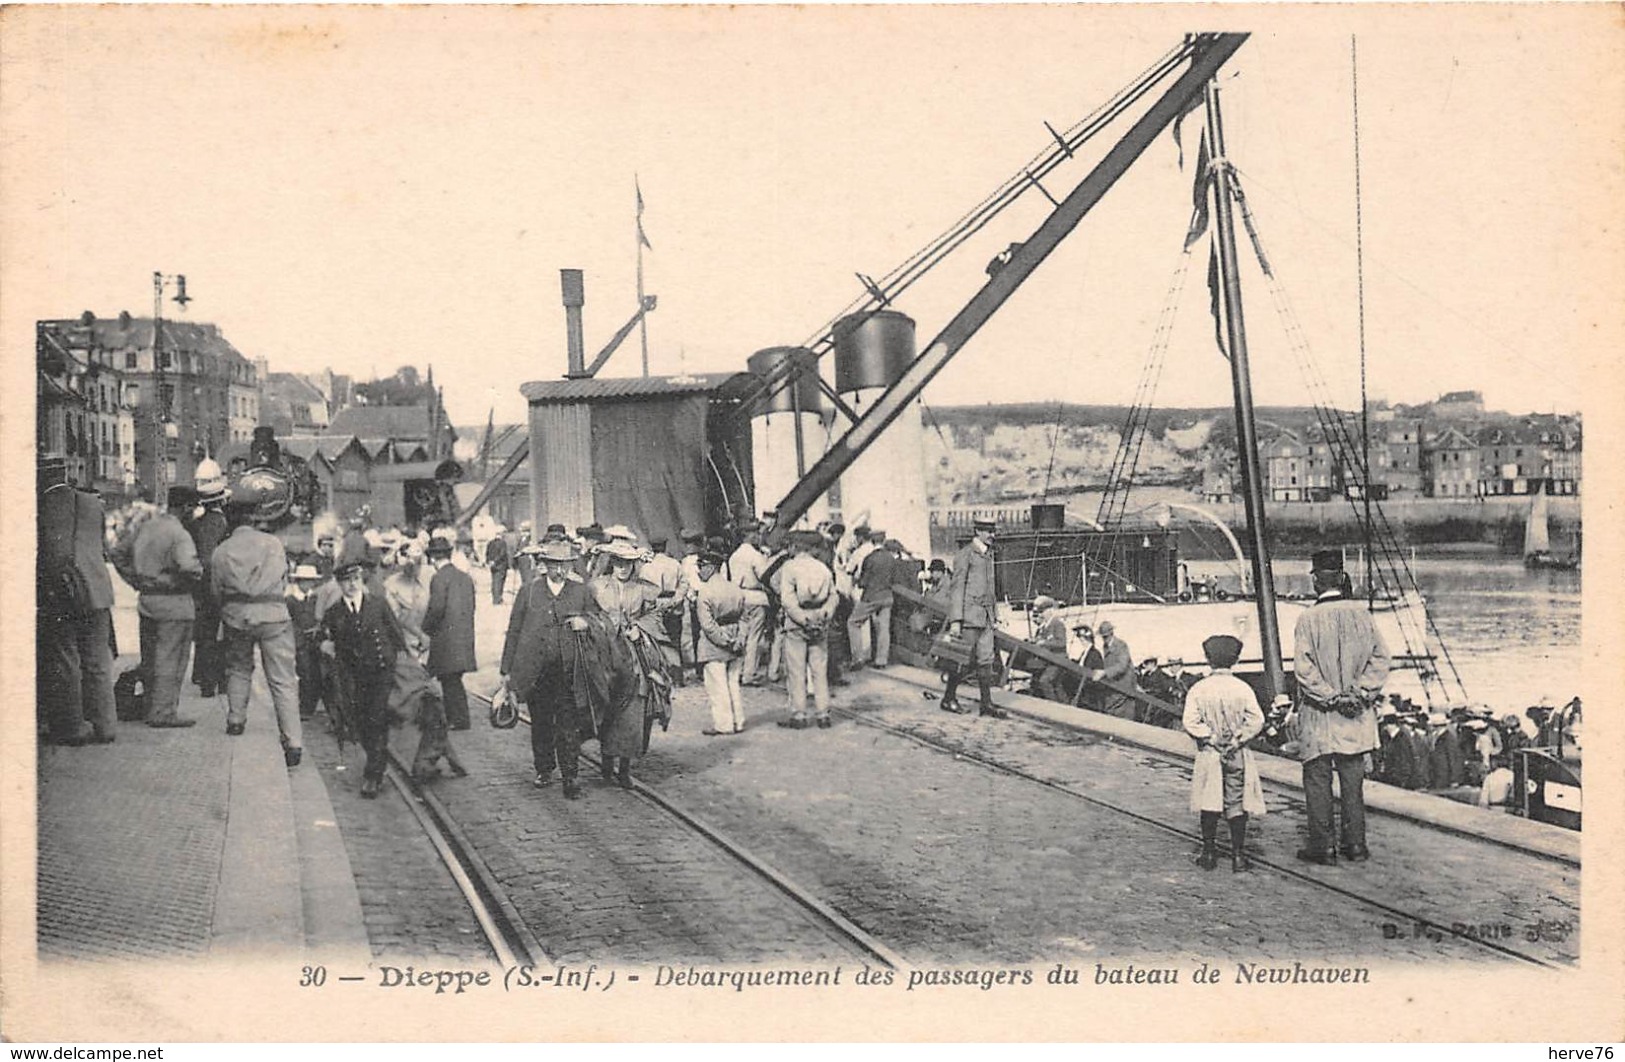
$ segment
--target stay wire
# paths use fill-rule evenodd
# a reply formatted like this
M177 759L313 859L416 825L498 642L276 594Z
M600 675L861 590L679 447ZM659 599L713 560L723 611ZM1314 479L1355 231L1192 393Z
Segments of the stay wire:
M1355 464L1363 483L1369 483L1369 473L1343 417L1337 414L1330 390L1313 357L1308 340L1281 280L1271 268L1251 209L1238 179L1232 185L1276 310L1288 337L1288 343L1311 395L1319 423L1329 442L1337 442L1337 460ZM1400 549L1397 533L1380 506L1374 512L1376 540L1367 552L1375 564L1374 575L1381 580L1383 590L1394 594L1396 601L1408 590L1421 598L1421 590ZM1449 649L1432 617L1424 612L1426 627L1433 634L1461 699L1467 699L1467 692ZM1409 649L1427 655L1427 631L1408 630L1408 612L1396 609L1395 616ZM1429 689L1424 671L1424 690ZM1347 499L1352 509L1355 499ZM1448 698L1448 689L1440 691ZM1437 678L1443 687L1443 676Z

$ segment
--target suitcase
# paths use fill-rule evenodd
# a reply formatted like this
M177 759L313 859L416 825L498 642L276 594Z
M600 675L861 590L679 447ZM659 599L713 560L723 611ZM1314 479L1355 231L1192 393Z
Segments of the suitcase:
M956 638L944 630L933 639L930 650L930 654L940 667L964 670L970 666L974 656L975 638L964 631Z

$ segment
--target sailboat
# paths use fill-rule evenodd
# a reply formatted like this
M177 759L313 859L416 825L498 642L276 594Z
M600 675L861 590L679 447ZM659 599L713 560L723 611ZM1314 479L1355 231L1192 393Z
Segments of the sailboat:
M1580 566L1579 556L1555 557L1550 551L1549 520L1549 497L1544 485L1534 497L1526 521L1523 554L1525 566L1532 569L1574 570Z

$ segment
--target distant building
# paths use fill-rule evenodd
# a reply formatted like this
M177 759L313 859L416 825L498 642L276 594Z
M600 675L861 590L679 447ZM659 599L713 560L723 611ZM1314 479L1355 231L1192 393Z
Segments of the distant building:
M1423 492L1422 458L1423 422L1419 419L1394 415L1381 423L1387 462L1385 479L1390 496L1418 495ZM1374 435L1378 426L1374 424L1372 428Z
M1296 434L1288 430L1282 432L1260 449L1264 465L1264 477L1269 499L1277 501L1305 501L1308 496L1305 466L1308 450L1299 440Z
M1473 498L1479 495L1479 448L1476 440L1455 427L1448 427L1425 443L1421 455L1423 491L1428 497L1447 498Z
M450 456L457 439L457 432L439 409L438 404L405 406L352 406L337 411L322 434L343 436L353 435L366 442L391 446L399 460L440 460ZM409 455L420 451L424 456L416 458Z
M1302 469L1302 485L1305 491L1303 500L1323 501L1343 492L1342 462L1338 460L1335 446L1326 436L1320 425L1316 424L1306 430L1303 446Z
M56 411L66 407L52 388L41 387L41 411L63 425L61 443L77 450L70 456L81 465L76 474L108 495L123 496L137 487L154 488L161 460L167 484L190 483L197 462L235 441L247 441L259 416L259 371L210 323L164 320L155 353L154 320L122 313L116 318L99 319L88 312L77 318L37 322L37 349L42 373L84 402L83 416L64 418ZM67 366L66 374L56 378L45 363Z
M1227 465L1211 463L1204 468L1201 490L1201 496L1204 503L1211 504L1229 504L1235 501L1235 477L1232 469Z
M1482 392L1469 390L1451 392L1442 395L1431 404L1433 415L1441 419L1464 418L1480 418L1485 413Z
M1546 474L1544 458L1536 434L1521 429L1500 427L1483 430L1479 436L1479 494L1486 496L1531 494L1542 488Z
M330 425L330 407L328 397L311 377L297 373L267 372L263 382L262 422L274 428L279 437L287 435L321 433Z

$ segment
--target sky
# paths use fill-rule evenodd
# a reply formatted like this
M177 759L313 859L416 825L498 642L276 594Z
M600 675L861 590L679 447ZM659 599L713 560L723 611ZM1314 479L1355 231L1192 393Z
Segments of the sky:
M585 269L589 358L635 308L634 174L644 193L651 372L737 371L755 349L803 342L861 291L853 274L884 275L1044 149L1048 131L1074 124L1196 28L1253 31L1220 80L1230 153L1328 394L1345 406L1360 398L1352 41L1357 41L1367 383L1372 397L1411 402L1470 387L1510 411L1580 410L1599 402L1598 378L1619 344L1620 41L1617 10L1602 6L1293 9L1174 7L247 8L8 8L0 55L5 240L0 335L10 356L29 350L35 318L151 312L151 272L187 274L193 320L216 322L238 349L286 372L331 368L364 379L431 363L458 423L522 419L521 382L560 376L566 364L558 269ZM1178 268L1192 180L1165 134L926 391L928 404L1028 401L1127 403L1133 396ZM1228 405L1229 368L1214 350L1200 247L1176 308L1157 399L1160 405ZM1049 205L1033 192L899 302L926 343L981 284L988 259L1038 226ZM1264 405L1312 400L1270 289L1249 260L1243 272L1256 397ZM1060 199L1126 126L1121 122L1044 183ZM639 373L636 334L603 371Z

